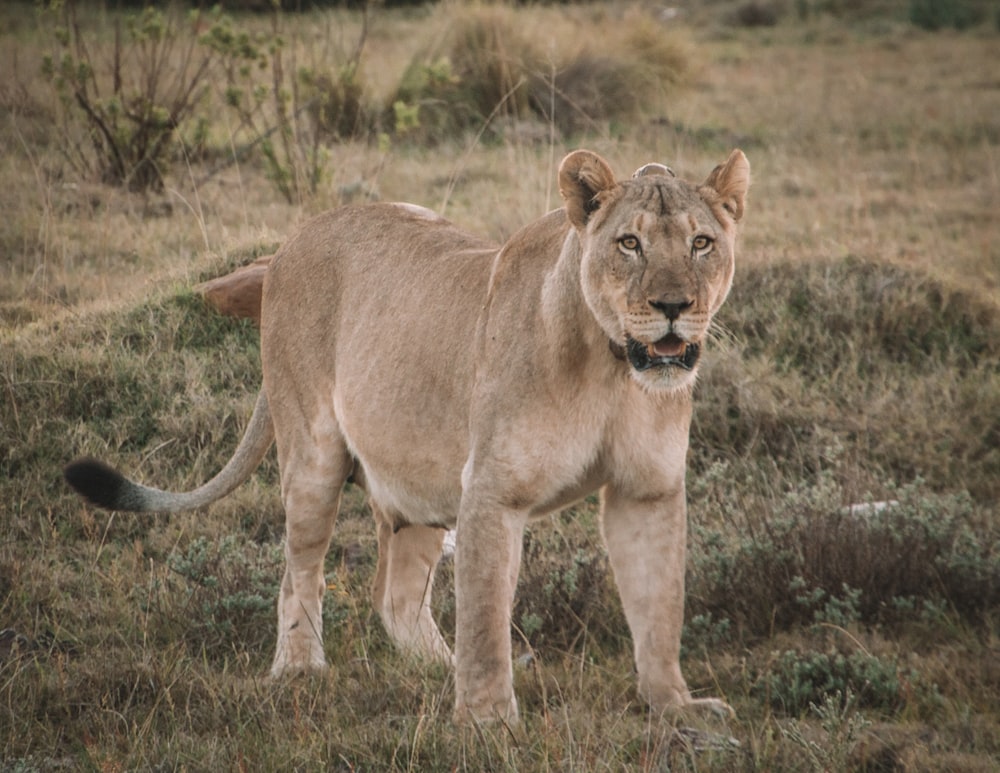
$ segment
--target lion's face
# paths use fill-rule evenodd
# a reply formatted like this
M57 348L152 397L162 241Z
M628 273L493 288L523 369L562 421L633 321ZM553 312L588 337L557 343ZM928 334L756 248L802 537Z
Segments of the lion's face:
M576 223L581 247L581 284L587 304L612 343L628 359L633 377L649 389L674 390L692 386L712 319L728 294L734 273L734 245L736 222L743 209L743 196L719 190L720 168L700 187L675 178L665 167L640 169L641 175L624 182L585 188L590 198L583 201L583 223ZM729 159L737 174L739 164ZM567 196L571 220L574 212Z
M712 318L730 289L734 268L732 229L727 231L704 202L688 185L669 176L653 175L624 182L602 204L581 236L583 292L590 308L611 340L623 347L635 377L645 385L657 388L678 388L692 383Z

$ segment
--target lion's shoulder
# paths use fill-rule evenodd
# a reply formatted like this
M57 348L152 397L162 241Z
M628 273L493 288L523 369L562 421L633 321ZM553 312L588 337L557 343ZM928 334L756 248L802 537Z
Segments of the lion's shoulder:
M520 267L537 270L543 270L548 267L558 258L563 244L570 229L570 225L564 207L552 211L516 231L506 242L496 258L494 269L494 282L514 273L524 275L517 269Z

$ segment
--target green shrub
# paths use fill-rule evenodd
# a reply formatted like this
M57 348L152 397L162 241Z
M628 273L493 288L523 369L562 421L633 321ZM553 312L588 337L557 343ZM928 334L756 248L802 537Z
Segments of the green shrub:
M698 655L712 651L731 642L732 636L732 622L727 618L716 620L710 612L703 614L688 614L689 618L684 627L682 641L682 657L694 654Z
M465 99L461 77L455 74L450 59L443 57L433 61L414 61L404 73L392 106L392 116L390 124L398 137L414 141L433 143L458 134L476 126L486 119Z
M285 37L280 10L275 8L271 31L251 34L234 26L230 20L224 18L202 38L205 45L218 52L224 63L224 104L235 114L237 121L233 139L262 156L268 177L289 203L300 201L308 194L315 194L324 177L327 152L320 141L324 132L339 122L341 109L354 95L353 69L341 72L336 85L325 75L304 70L295 71L294 48ZM306 118L309 112L322 119L323 125L311 126ZM304 100L307 92L311 97L311 101Z
M591 519L585 512L577 511L582 523L570 523L565 515L557 528L530 528L526 533L523 546L522 567L514 609L514 622L532 647L565 652L577 651L584 642L619 651L627 640L628 628L617 595L607 556L598 535L586 528Z
M908 481L921 476L933 490L968 490L978 502L989 503L1000 498L1000 383L995 376L1000 365L1000 316L995 305L967 290L956 290L920 271L851 258L838 260L745 267L718 317L718 325L728 333L702 371L692 429L692 469L703 471L711 458L752 459L756 466L747 485L766 479L780 488L780 477L810 479L824 470L837 469L844 483L853 482L855 499L880 480Z
M898 663L861 652L851 654L785 651L779 654L766 673L761 675L754 688L757 695L769 701L773 708L789 716L800 716L814 706L823 704L832 696L854 694L858 708L870 708L889 716L897 714L905 705L908 690L920 679L914 672L901 673Z
M909 18L913 24L923 29L933 31L949 27L961 30L982 23L986 15L984 6L974 0L910 0L909 9Z
M896 505L861 513L844 508L839 491L830 482L814 488L787 494L774 504L774 511L751 517L723 514L722 527L694 523L689 564L689 607L692 614L733 620L739 630L752 637L765 635L774 629L813 623L828 623L844 627L857 623L895 625L916 609L946 607L974 625L988 625L992 610L1000 601L1000 536L995 525L975 509L966 495L929 495L917 484L895 491Z
M299 77L304 89L303 100L308 107L315 131L320 139L326 141L342 141L365 135L369 128L363 100L364 86L361 81L356 63L348 63L335 72L330 74L304 69L300 70Z
M241 535L230 535L217 541L199 537L168 557L167 564L176 582L153 582L161 587L136 589L142 598L154 597L159 600L154 612L172 640L180 633L195 652L230 653L235 643L259 655L270 651L274 645L274 616L284 558L280 546L276 544L262 546L248 541Z
M96 171L103 182L126 186L133 190L162 189L165 174L175 150L178 128L195 113L208 89L215 53L210 49L193 44L203 17L197 10L183 17L148 6L140 13L114 17L115 33L108 58L101 57L76 12L76 2L51 0L46 7L53 18L57 52L43 57L42 72L53 86L63 108L64 153L82 174Z
M395 129L409 139L433 143L485 126L495 119L502 122L528 116L528 79L540 60L510 12L499 6L477 6L450 14L448 32L440 43L418 53L403 75L398 89L392 101L396 114ZM416 112L408 123L401 125L399 115L404 106Z
M584 24L579 35L592 43L568 43L566 49L544 53L520 23L515 11L501 6L451 7L447 32L438 44L420 52L410 64L392 101L396 114L396 131L412 139L435 142L486 127L499 132L516 121L535 120L553 124L565 136L587 131L606 132L609 123L624 122L659 106L668 90L684 80L690 68L688 50L641 12L628 12L621 21L605 18ZM416 112L402 128L398 120L401 107Z
M793 720L789 725L780 728L782 735L799 748L814 771L843 771L858 768L853 756L871 722L857 710L857 696L849 689L825 695L821 701L813 702L809 704L810 713L819 719L822 733L818 738L807 730L803 723ZM870 769L865 765L864 770Z

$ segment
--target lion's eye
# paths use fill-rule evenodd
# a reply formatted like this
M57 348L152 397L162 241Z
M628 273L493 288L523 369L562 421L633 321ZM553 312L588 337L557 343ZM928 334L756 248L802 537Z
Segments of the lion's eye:
M639 239L632 235L625 235L619 239L619 244L621 248L628 252L635 252L639 251L640 245Z
M692 247L693 251L699 253L707 251L712 245L714 240L710 237L706 235L697 235L692 240Z

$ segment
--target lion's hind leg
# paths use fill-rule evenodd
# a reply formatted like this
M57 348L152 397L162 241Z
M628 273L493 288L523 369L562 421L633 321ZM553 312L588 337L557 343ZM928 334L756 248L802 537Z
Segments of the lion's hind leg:
M397 529L390 518L373 501L371 505L377 523L378 545L378 566L372 591L374 604L388 633L398 647L405 652L431 660L452 664L452 654L432 617L430 604L436 567L441 557L446 530L438 528L418 525L409 525Z
M318 444L309 433L289 433L285 424L286 432L277 438L283 503L286 515L285 557L286 566L278 601L278 642L271 673L274 677L326 670L326 663L322 641L322 598L326 589L324 563L334 528L342 488L354 463L342 441Z

